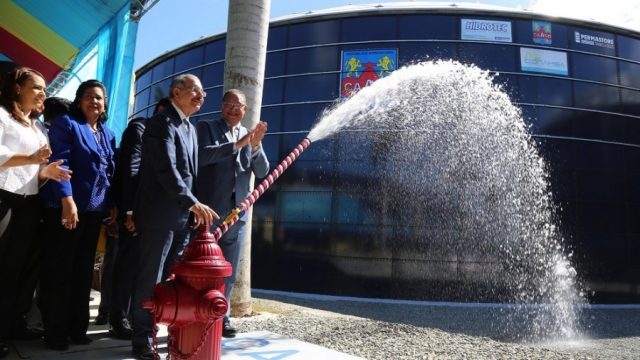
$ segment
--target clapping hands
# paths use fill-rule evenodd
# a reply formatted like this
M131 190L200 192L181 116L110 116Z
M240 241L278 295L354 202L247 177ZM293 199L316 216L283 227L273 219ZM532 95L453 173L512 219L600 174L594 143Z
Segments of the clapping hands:
M252 146L252 148L256 148L260 144L264 137L268 127L267 123L263 121L259 121L255 128L251 131L252 135L250 142Z
M264 137L267 130L267 123L263 121L259 121L255 128L251 130L245 135L236 142L236 148L239 149L245 146L251 144L252 148L256 148L261 142Z

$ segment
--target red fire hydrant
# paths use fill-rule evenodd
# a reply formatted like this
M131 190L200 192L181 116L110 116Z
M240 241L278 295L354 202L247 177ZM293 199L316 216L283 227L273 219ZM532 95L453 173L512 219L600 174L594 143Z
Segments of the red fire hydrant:
M145 301L144 307L152 311L155 323L167 324L169 336L168 350L170 359L196 359L219 360L221 356L222 319L228 308L228 302L224 295L224 278L230 276L232 272L231 264L224 259L221 249L206 226L202 226L196 238L191 241L185 250L182 259L173 266L174 279L157 284L154 293L153 299ZM157 352L156 343L153 350Z

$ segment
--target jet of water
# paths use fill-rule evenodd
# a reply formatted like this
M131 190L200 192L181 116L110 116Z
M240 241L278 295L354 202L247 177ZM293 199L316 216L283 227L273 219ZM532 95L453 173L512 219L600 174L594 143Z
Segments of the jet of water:
M361 207L363 214L351 215L369 219L377 219L378 225L390 231L380 231L382 241L399 241L394 257L414 259L418 253L425 262L456 263L454 268L446 268L440 276L475 286L459 290L475 296L452 292L451 296L458 298L482 298L516 304L517 313L511 313L513 328L522 329L524 323L527 338L576 338L580 306L585 301L577 287L576 273L564 248L564 241L559 230L545 163L540 156L518 109L486 71L452 61L421 62L405 67L363 89L346 101L337 103L325 111L307 137L313 142L335 135L338 148L338 161L348 163L349 175L362 180L351 183L340 189L365 205ZM376 171L365 176L354 170L360 162ZM428 279L428 274L410 274L415 277ZM404 225L397 226L396 219L402 219Z

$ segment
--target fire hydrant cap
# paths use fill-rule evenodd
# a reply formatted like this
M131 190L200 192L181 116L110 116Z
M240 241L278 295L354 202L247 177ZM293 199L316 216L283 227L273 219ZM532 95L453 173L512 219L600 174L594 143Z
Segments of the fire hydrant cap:
M176 263L172 269L178 279L188 282L192 279L198 282L219 279L230 276L232 272L232 266L224 257L222 251L207 228L203 226L196 237L188 245L180 262Z

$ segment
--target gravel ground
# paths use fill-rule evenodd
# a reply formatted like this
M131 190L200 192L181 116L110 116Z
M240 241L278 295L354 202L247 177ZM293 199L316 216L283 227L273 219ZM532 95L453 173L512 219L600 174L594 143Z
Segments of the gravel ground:
M569 342L524 343L517 328L507 328L504 310L493 308L368 303L340 300L312 300L283 295L265 294L254 294L254 316L232 319L241 332L265 330L371 360L428 359L640 359L640 309L585 309L582 314L583 339Z

